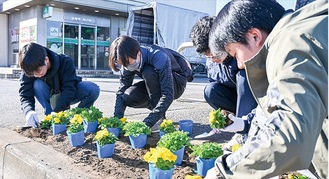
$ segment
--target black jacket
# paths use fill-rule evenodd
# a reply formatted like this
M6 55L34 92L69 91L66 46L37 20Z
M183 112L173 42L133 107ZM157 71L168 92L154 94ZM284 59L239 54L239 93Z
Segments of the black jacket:
M65 110L69 106L75 95L76 89L77 84L83 80L76 75L76 70L72 59L67 56L62 54L60 55L46 48L47 52L47 56L48 56L51 64L51 68L47 72L45 76L40 79L46 82L50 89L54 89L54 78L57 73L58 75L61 94L54 110L56 112ZM20 85L19 94L21 98L21 107L25 115L26 115L28 111L35 111L35 102L33 84L37 77L27 77L23 71L20 78Z

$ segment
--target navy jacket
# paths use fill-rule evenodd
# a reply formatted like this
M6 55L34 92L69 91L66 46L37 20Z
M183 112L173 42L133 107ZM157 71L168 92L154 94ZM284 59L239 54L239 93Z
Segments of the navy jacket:
M75 67L72 59L67 56L62 54L60 55L46 48L47 52L47 56L48 56L51 64L51 68L47 72L45 76L40 79L46 82L50 89L54 89L54 80L55 74L58 74L60 86L61 95L54 110L56 112L62 111L66 109L70 104L75 95L76 89L77 84L82 81L81 77L77 76ZM22 111L23 109L25 116L28 111L35 111L35 102L33 84L37 77L27 77L23 71L20 78L20 87L19 92Z
M159 74L159 79L161 91L161 97L155 108L152 111L147 118L153 119L157 119L161 118L174 100L174 88L173 73L184 77L183 79L187 81L185 72L181 68L175 58L171 55L169 51L156 45L152 45L151 47L141 47L140 50L142 55L141 68L137 71L132 71L124 70L120 76L120 83L121 85L116 95L116 99L114 115L120 118L124 116L124 112L126 107L123 101L122 96L127 88L131 86L133 82L134 76L137 75L142 78L142 72L144 66L153 66L155 71Z
M239 70L236 59L232 58L229 58L226 60L221 64L219 64L212 62L207 61L207 68L208 78L210 82L217 82L229 87L236 87L236 74L237 74Z

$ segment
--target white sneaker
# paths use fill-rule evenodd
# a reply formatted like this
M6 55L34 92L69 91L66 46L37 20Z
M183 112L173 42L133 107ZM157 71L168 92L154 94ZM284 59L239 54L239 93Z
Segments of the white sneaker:
M157 124L155 124L151 127L151 131L152 133L156 133L160 131L159 128L160 130L160 125L163 121L163 118L162 118L155 123Z

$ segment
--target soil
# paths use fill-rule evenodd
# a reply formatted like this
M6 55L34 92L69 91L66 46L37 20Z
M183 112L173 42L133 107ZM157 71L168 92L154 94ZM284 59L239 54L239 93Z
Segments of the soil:
M146 147L139 149L133 149L130 144L129 137L120 134L119 139L115 144L115 150L114 155L110 158L106 158L102 159L98 158L97 153L96 144L93 140L95 134L85 133L85 144L78 147L72 147L69 142L66 132L54 136L50 129L28 128L19 130L17 132L24 136L32 139L45 145L52 146L54 149L67 155L74 160L74 164L83 168L88 173L98 178L124 178L145 179L149 178L148 168L149 169L148 163L144 161L143 156L148 152L150 147L155 147L160 138L159 133L153 133L148 137ZM179 179L184 179L186 175L195 175L196 163L195 156L191 156L192 151L186 146L182 165L176 167L172 178ZM288 179L288 173L287 173L280 176L279 179ZM299 174L295 172L289 172L296 177Z
M67 135L65 132L54 136L51 130L29 128L17 132L22 135L32 139L45 145L51 146L56 150L65 154L74 159L74 163L79 166L83 166L85 172L89 173L98 178L105 178L109 177L120 178L130 178L147 179L149 176L148 167L149 169L148 163L142 157L148 152L150 147L155 147L159 139L159 133L153 133L148 137L146 147L139 149L133 149L130 144L129 138L120 133L119 139L115 144L115 151L113 156L110 158L99 159L97 155L96 142L92 140L95 134L85 133L85 144L78 147L72 147L69 142ZM196 164L195 157L190 155L192 151L186 146L184 155L184 159L181 166L177 166L174 171L173 178L182 179L188 174L193 175L193 169L196 168Z

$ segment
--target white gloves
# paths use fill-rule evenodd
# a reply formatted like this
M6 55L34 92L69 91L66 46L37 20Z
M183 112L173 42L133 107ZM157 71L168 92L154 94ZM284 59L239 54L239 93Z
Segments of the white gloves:
M233 122L233 123L226 127L220 130L223 130L221 131L232 132L236 132L243 131L245 126L244 121L244 120L246 116L242 117L243 118L236 117L232 114L229 114L228 116Z
M25 118L26 122L25 126L30 126L34 128L38 127L39 121L37 114L35 111L30 111L26 114Z
M56 112L52 111L54 112L51 112L51 116L56 116Z

